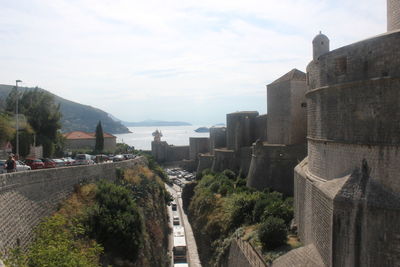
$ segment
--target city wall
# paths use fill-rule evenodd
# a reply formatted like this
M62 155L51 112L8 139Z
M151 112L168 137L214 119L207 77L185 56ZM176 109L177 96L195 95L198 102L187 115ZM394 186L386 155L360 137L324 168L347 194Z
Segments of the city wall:
M62 201L74 191L74 185L90 181L96 181L102 179L114 180L116 177L116 167L126 168L141 164L147 164L144 156L136 159L112 163L106 163L93 165L77 166L21 172L0 175L0 252L7 253L7 250L13 248L19 243L24 248L32 239L32 231L42 218L51 215Z
M230 246L229 251L222 264L223 267L264 267L268 266L261 255L249 242L245 241L240 238L234 238L231 242Z
M179 146L169 145L167 142L163 141L155 142L157 141L152 141L152 155L155 159L157 162L161 163L172 162L176 162L181 161L185 159L189 159L190 151L190 147L188 146Z
M247 178L247 186L260 190L267 188L280 192L288 196L293 195L293 182L294 168L306 155L306 144L294 145L272 144L259 141L253 147L252 158L249 172Z

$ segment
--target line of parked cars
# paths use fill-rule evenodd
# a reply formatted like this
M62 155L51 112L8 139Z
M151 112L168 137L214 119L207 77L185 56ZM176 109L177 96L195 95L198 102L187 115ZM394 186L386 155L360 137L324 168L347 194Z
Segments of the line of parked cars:
M77 154L74 159L71 157L67 157L55 159L45 158L27 158L24 160L16 160L16 171L23 171L40 169L61 167L81 165L89 165L97 163L109 162L111 161L115 162L134 158L137 156L132 154L115 155L106 155L102 154L98 155L81 154ZM5 165L6 160L0 160L0 174L6 172Z

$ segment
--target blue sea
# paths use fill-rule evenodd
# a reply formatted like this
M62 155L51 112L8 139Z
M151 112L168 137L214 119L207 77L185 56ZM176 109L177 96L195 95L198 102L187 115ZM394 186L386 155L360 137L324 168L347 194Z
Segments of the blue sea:
M117 138L117 142L122 142L135 147L135 149L147 150L151 150L151 143L153 139L152 133L157 129L162 131L163 136L161 140L173 145L178 146L185 145L189 145L189 137L209 137L209 133L197 133L193 130L195 130L201 126L166 126L162 127L128 127L132 133L124 134L114 134Z

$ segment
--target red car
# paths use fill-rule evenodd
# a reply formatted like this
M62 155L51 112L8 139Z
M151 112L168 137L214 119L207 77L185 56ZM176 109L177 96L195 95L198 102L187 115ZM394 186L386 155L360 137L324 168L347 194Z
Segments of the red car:
M56 167L56 163L52 160L48 158L43 158L41 159L44 164L44 168L54 168Z
M31 167L32 170L37 169L43 169L44 167L44 163L39 159L31 158L27 158L25 161L26 164Z

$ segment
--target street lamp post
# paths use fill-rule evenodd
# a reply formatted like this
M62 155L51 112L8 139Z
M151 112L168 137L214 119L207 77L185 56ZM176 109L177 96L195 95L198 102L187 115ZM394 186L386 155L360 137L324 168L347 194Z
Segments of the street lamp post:
M16 154L18 159L19 157L19 123L18 106L19 99L18 90L18 83L23 82L20 80L16 80L16 113Z

